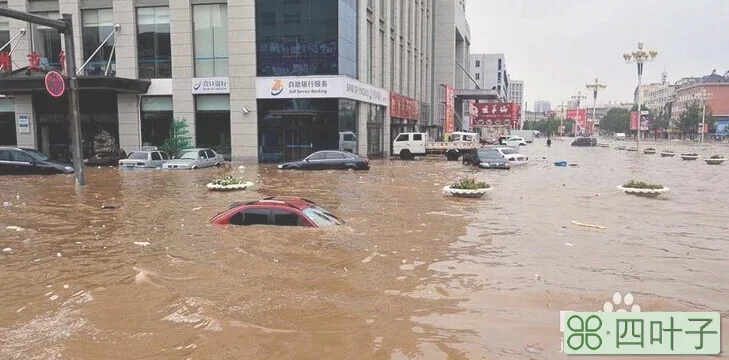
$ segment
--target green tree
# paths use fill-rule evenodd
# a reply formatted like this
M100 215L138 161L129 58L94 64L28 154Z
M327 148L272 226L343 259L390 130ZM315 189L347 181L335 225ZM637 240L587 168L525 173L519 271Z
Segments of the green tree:
M606 114L600 121L600 130L602 131L614 133L625 133L629 132L630 124L630 115L628 109L616 108L610 108Z
M653 118L650 124L650 129L654 132L658 130L662 130L667 131L670 126L670 119L667 112L663 109L655 118Z
M702 121L703 110L702 103L698 100L693 100L685 104L683 112L679 118L678 125L685 137L688 134L697 134L699 125ZM713 114L711 108L707 104L705 111L705 120L709 128L712 128L714 123Z
M177 156L184 149L192 148L193 144L186 119L181 119L175 118L170 129L169 137L165 139L160 147L160 149L166 152L172 156Z

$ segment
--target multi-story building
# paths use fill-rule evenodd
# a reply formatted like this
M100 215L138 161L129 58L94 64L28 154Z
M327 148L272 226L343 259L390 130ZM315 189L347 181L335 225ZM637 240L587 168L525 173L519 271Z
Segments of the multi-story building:
M109 132L128 153L145 145L159 146L167 136L174 118L186 120L196 146L212 147L235 160L272 161L304 156L314 150L337 148L340 135L357 140L359 154L371 156L388 155L390 133L406 126L442 127L442 120L434 110L441 83L465 87L469 78L461 66L468 63L470 36L463 0L297 0L16 0L0 1L0 6L56 19L64 12L73 15L75 63L79 68L80 104L83 138L87 144L100 129ZM14 39L11 66L0 70L0 93L8 97L0 103L0 129L14 129L0 139L4 143L35 147L57 158L68 157L69 136L67 95L55 99L44 90L43 77L48 70L62 70L65 46L56 30L0 17L0 47ZM32 65L24 59L34 53ZM450 35L443 33L450 26Z
M535 101L534 104L534 111L537 112L542 112L542 113L551 111L552 110L550 101Z
M685 82L683 86L678 86L675 91L675 99L671 107L671 118L675 120L679 119L685 110L687 105L695 101L702 101L697 99L700 93L705 92L709 97L706 101L706 105L711 111L713 117L729 117L729 72L724 76L718 75L715 71L711 74L700 78L691 82Z
M470 59L470 72L473 76L477 84L478 88L495 90L501 100L508 100L509 78L506 67L504 54L471 54Z
M507 101L510 102L514 102L518 104L523 105L524 83L522 80L513 80L513 79L509 81Z

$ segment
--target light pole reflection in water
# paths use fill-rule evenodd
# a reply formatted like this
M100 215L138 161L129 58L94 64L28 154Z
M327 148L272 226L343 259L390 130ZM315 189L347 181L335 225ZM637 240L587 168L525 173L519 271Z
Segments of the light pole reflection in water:
M637 101L638 121L636 135L636 151L638 151L641 132L642 114L642 93L641 89L642 81L643 67L645 63L652 61L657 57L658 52L654 50L644 50L644 44L639 41L637 50L632 52L623 54L624 60L630 64L635 63L637 66L638 79L637 96Z

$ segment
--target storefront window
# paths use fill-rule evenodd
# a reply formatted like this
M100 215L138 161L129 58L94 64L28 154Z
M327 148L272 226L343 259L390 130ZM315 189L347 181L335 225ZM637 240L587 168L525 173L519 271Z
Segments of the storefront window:
M160 146L169 135L170 130L173 119L173 105L171 96L145 96L141 98L141 124L142 140L143 146Z
M89 60L96 50L102 43L113 31L113 20L112 9L91 9L82 11L82 23L83 49L84 61ZM85 75L104 75L109 59L112 55L112 50L114 43L114 36L112 36L94 56L84 69ZM115 59L111 59L111 68L107 74L114 75L115 63Z
M196 143L198 147L204 147L211 148L224 156L227 160L231 160L231 138L230 115L230 102L229 95L197 95L195 99L196 108L195 121Z
M137 37L139 78L149 79L150 78L171 78L172 73L171 66L170 20L169 7L147 7L137 9L137 20L138 28Z
M16 135L15 116L13 103L6 99L0 99L0 146L7 145L16 145L17 142Z
M384 156L384 151L385 147L384 142L384 107L371 104L363 105L368 107L367 132L367 156L371 158L380 158Z
M8 22L4 22L0 21L0 47L4 46L5 44L9 42L10 39L9 24ZM9 46L2 50L4 52L9 52L10 49Z
M228 33L227 4L211 4L209 5L193 5L194 47L195 77L228 77Z
M61 35L57 30L46 26L31 24L33 30L31 36L31 51L36 51L41 55L40 64L41 68L60 68L61 40ZM59 19L60 17L59 13L55 12L35 12L34 15L42 16L51 19Z

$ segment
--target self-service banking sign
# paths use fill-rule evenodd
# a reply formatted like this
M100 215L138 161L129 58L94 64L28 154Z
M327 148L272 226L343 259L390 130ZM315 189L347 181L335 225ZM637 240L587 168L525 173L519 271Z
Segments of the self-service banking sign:
M256 99L289 99L312 98L345 98L383 106L389 106L390 100L390 92L385 90L346 76L303 76L299 77L257 77L256 82Z

